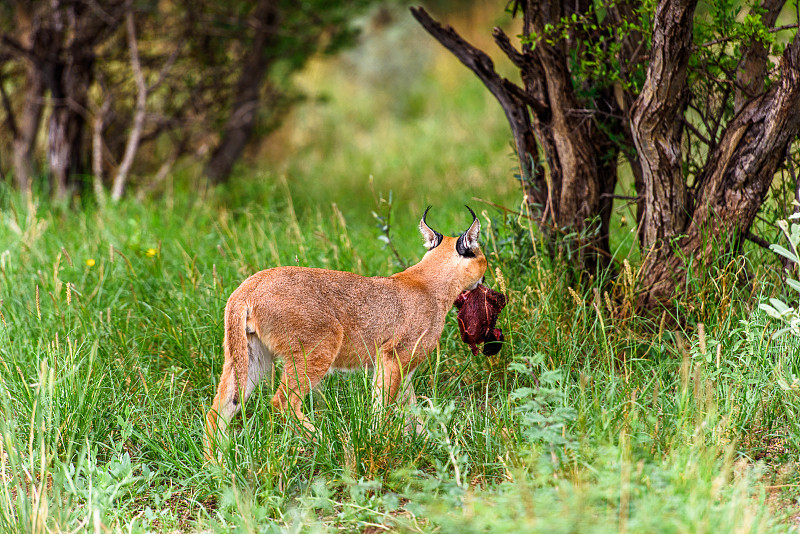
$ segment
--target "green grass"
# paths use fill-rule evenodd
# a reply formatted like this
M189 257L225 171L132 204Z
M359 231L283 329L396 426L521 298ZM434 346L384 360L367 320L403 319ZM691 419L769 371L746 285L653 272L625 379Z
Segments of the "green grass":
M8 532L133 531L307 531L385 529L416 531L526 531L782 532L796 523L798 426L797 343L791 339L770 340L774 326L732 282L735 270L719 270L710 277L718 291L678 329L624 313L631 278L623 274L606 299L601 288L590 284L571 295L563 268L531 253L530 230L490 210L491 226L482 239L491 264L488 283L507 290L511 301L500 319L510 342L496 357L473 356L459 338L454 317L449 318L440 346L414 377L424 432L405 434L402 412L385 419L372 408L369 375L362 373L329 376L306 404L318 429L316 444L295 433L269 407L271 385L265 382L251 401L220 467L204 462L201 447L202 423L221 370L222 311L227 296L245 276L264 266L296 263L384 275L394 266L371 217L345 218L335 207L323 206L305 218L295 219L284 198L279 209L221 209L218 197L124 204L104 212L34 209L16 195L2 194L0 378L1 397L0 524ZM420 255L414 215L395 207L396 232L417 243L400 251L411 259ZM462 210L444 208L435 213L442 228L463 222Z
M191 170L180 170L167 180L167 193L141 203L130 200L103 210L89 205L75 209L28 200L0 187L0 517L2 532L380 532L388 529L413 532L784 532L798 529L800 419L798 339L770 337L779 326L756 308L759 301L780 291L778 279L755 254L692 272L675 318L642 318L632 314L638 255L629 207L619 206L611 225L619 275L613 280L583 279L579 286L567 265L541 255L542 244L526 219L504 213L475 198L516 209L520 201L503 113L478 81L444 52L422 51L424 35L413 34L414 46L394 46L430 55L431 66L412 76L402 62L396 86L371 85L330 64L313 65L299 82L310 97L257 157L259 170L244 168L226 189L198 192ZM249 274L274 265L304 265L386 276L399 268L378 227L391 217L391 239L404 261L418 261L423 251L416 225L426 205L433 204L428 223L445 233L461 232L470 221L464 203L476 209L483 224L482 243L490 264L487 283L508 293L509 303L500 320L509 342L496 357L474 356L460 340L454 314L449 317L439 347L413 376L424 428L419 434L406 434L402 409L386 417L373 409L368 372L328 376L304 406L318 430L314 443L297 434L270 408L271 384L263 383L235 425L232 447L219 465L204 462L202 447L203 416L210 406L222 367L223 310L227 297ZM750 286L740 283L745 267L753 276Z

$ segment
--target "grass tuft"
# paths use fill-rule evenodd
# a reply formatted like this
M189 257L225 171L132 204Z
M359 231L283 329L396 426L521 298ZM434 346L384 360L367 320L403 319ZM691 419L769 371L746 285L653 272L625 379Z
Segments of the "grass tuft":
M749 288L736 283L741 264L723 264L689 283L719 288L719 298L687 313L680 329L661 318L645 319L630 313L637 271L626 263L613 281L578 284L553 261L533 253L532 230L516 217L485 209L484 242L491 266L486 281L508 293L510 303L499 319L509 342L497 356L474 356L460 340L454 315L449 318L440 346L413 376L420 401L416 409L377 413L371 401L371 375L365 371L331 376L304 403L318 429L316 442L308 441L268 405L275 385L264 381L234 426L233 445L219 466L205 463L202 451L203 415L212 400L221 367L222 312L227 296L245 276L266 265L299 264L386 275L395 260L371 218L349 218L335 204L298 217L285 201L283 210L223 209L214 202L174 202L172 212L131 202L105 211L61 212L25 205L25 199L4 195L0 303L0 437L0 518L3 530L31 532L107 529L114 531L349 530L466 531L545 531L784 531L793 521L792 495L796 495L798 435L796 339L770 337L776 325L749 301ZM394 208L394 233L416 225L416 217ZM456 208L437 213L439 224L456 226L464 215ZM57 222L77 232L30 234L29 228L55 227ZM418 432L404 432L411 416L422 422ZM396 242L401 253L413 258L419 251Z

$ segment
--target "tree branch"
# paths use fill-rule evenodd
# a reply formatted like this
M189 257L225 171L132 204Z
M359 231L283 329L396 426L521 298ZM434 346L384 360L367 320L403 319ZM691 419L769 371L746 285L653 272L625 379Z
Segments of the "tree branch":
M102 73L98 73L98 81L103 93L103 102L100 109L95 114L92 125L92 161L93 187L96 200L101 208L105 208L106 202L106 196L103 185L103 153L104 149L103 132L108 114L111 108L111 96L105 85Z
M726 43L736 38L737 37L730 36L728 37L724 37L705 42L692 48L695 50L711 46L718 44ZM794 24L789 24L767 29L767 33L775 33L787 30L792 29L800 28L800 23L796 23Z
M515 66L524 71L530 68L531 58L519 52L511 43L509 37L498 27L494 27L493 34L496 43L501 50L506 54ZM507 79L503 78L502 82L505 88L530 106L533 111L541 120L545 121L549 120L551 110L549 106Z
M768 51L763 42L754 38L745 49L736 74L737 89L734 98L734 113L738 113L744 105L747 99L758 94L763 91L766 74L768 55ZM772 29L780 12L787 0L765 0L760 7L763 11L761 18L762 22L768 29Z
M746 239L763 248L770 250L770 243L764 239L756 235L749 231L745 235Z
M621 78L629 83L631 66L637 66L641 61L641 53L646 44L641 32L633 26L626 32L613 32L615 39L619 42L621 55L619 63ZM608 17L603 25L619 26L637 18L636 9L629 0L619 0L611 3L607 8ZM624 110L626 114L630 107L631 94L625 91Z
M164 81L169 70L170 70L183 48L183 43L179 43L167 59L167 60L160 70L154 82L147 87L146 91L149 94L156 90Z
M797 104L800 99L800 32L785 50L780 64L781 78L763 95L749 99L723 132L718 144L702 175L698 176L696 205L705 207L702 211L696 210L689 231L697 233L705 224L724 224L732 231L743 233L748 231L780 165L785 159L788 146L800 131L800 108Z
M0 43L10 50L14 55L23 57L33 62L40 61L41 58L37 55L35 51L27 48L20 43L15 39L4 32L0 37Z
M708 146L712 146L712 141L705 136L689 121L683 116L681 116L680 119L683 125L687 127L691 132L695 134L698 138L702 142Z
M427 32L455 55L460 61L477 75L499 102L505 113L513 133L520 161L527 162L529 154L535 155L535 143L530 134L531 126L527 107L530 97L522 98L525 91L498 75L489 56L466 41L450 26L443 26L437 22L421 7L411 7L411 13ZM523 176L530 177L532 173L527 164L523 164Z
M137 94L133 125L127 142L123 158L114 181L112 191L112 201L117 202L121 199L126 181L139 145L144 123L146 109L147 89L139 58L138 47L135 32L135 26L133 14L129 3L126 15L126 27L131 58L131 64L137 88Z
M516 67L523 70L526 66L526 57L516 49L511 43L509 38L501 28L495 27L493 30L493 37L498 47L503 51Z

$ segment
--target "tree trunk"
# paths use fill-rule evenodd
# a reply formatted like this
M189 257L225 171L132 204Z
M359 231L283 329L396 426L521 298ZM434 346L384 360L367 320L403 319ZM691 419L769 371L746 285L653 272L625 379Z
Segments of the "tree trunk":
M577 241L572 243L561 242L574 249L569 252L579 267L594 271L608 264L609 254L608 234L613 192L616 184L616 150L591 118L592 107L580 104L573 88L565 50L556 47L532 46L526 43L520 53L501 30L495 27L494 36L497 44L521 72L524 89L497 74L492 61L487 55L467 42L450 26L444 26L433 20L422 7L411 9L413 15L427 31L477 75L497 99L504 111L511 127L520 161L521 176L528 178L527 199L538 208L544 229L549 236L564 233L577 235ZM524 35L541 34L547 25L567 14L558 2L545 5L530 1L523 4ZM540 161L537 140L544 154L544 162ZM617 103L609 101L607 105L614 107Z
M29 191L31 187L34 173L34 153L36 142L36 138L41 122L44 100L44 82L40 72L33 64L29 64L26 69L26 85L24 102L17 124L17 130L13 142L13 164L17 186L22 191Z
M83 113L86 109L88 89L92 81L93 55L76 51L75 55L71 56L66 63L58 63L50 67L47 78L53 101L53 108L50 116L48 134L48 160L53 182L54 194L59 198L64 198L81 189L82 183L79 176L87 172L83 158L83 135L85 123Z
M686 89L687 69L692 43L693 15L697 0L683 0L674 2L661 2L656 9L652 52L646 79L640 93L631 110L631 130L642 168L643 191L638 191L645 196L645 210L641 220L641 246L646 250L681 232L685 226L687 217L687 193L681 158L681 138L683 130L682 118L685 110L688 94Z
M127 178L138 150L144 124L148 91L139 59L138 45L136 37L134 15L129 8L126 14L126 29L131 60L131 66L137 88L136 102L133 117L133 122L126 146L122 161L120 164L113 182L111 195L112 201L117 202L121 200Z
M16 183L21 191L30 191L34 172L34 153L37 134L39 130L44 106L44 78L31 57L25 57L26 66L25 71L25 95L21 111L12 129L14 136L12 145L13 153L13 165ZM18 42L21 48L25 50L34 50L42 47L44 36L41 31L41 26L31 11L31 6L23 2L18 2L15 7ZM10 107L7 113L12 114Z
M650 308L667 303L686 280L686 257L706 264L713 256L716 247L735 248L749 229L768 192L773 179L785 157L788 146L800 131L800 34L796 34L792 42L785 50L780 66L781 78L768 92L748 102L728 125L699 179L691 216L685 228L673 236L681 235L672 247L663 244L647 258L642 268L640 282L643 290L639 298L640 308Z
M245 55L236 88L236 97L219 143L212 153L206 170L209 178L214 184L227 181L235 163L240 157L248 143L256 124L261 102L260 93L263 80L271 65L274 53L271 46L275 40L279 26L277 6L275 0L260 0L253 14L254 40Z
M748 48L744 51L741 62L736 74L736 87L734 112L738 113L749 99L763 92L767 71L768 50L761 41L754 39ZM774 26L786 0L765 0L761 7L763 11L761 16L762 22L768 29Z

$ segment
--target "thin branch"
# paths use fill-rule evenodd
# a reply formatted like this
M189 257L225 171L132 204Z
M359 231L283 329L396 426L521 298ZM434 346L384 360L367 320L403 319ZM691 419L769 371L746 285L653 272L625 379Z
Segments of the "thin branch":
M626 117L620 113L613 113L597 109L579 108L574 108L566 110L567 115L575 115L582 116L587 115L591 116L596 115L601 115L610 118L620 120L622 120Z
M520 52L512 45L508 36L504 33L502 29L495 27L493 31L493 36L497 45L507 56L515 66L522 70L528 68L527 64L530 60L530 57ZM505 87L519 98L529 105L536 115L542 120L548 120L551 113L549 106L515 84L503 78L503 83Z
M111 107L111 99L109 93L106 89L102 74L98 73L98 79L103 91L103 102L101 108L95 115L93 120L92 153L93 187L98 205L104 209L106 202L106 195L103 186L103 156L104 144L102 135L108 113Z
M643 197L639 196L633 196L619 195L607 193L602 193L604 194L600 194L601 198L608 198L624 200L633 200L637 201L641 198Z
M731 86L725 86L722 97L720 100L723 104L720 105L719 112L715 118L714 123L713 131L710 132L711 137L715 144L718 137L719 130L724 114L725 107L724 104L727 101L731 91ZM707 157L706 162L707 164L708 159Z
M709 123L709 115L713 115L713 107L711 100L715 92L711 90L704 90L705 102L701 109L693 103L691 97L687 102L687 108L694 109L701 121L706 131L706 135L710 135L712 129ZM709 136L708 146L712 146L711 142L714 138ZM687 122L684 114L684 121ZM699 133L699 130L694 131ZM689 126L694 126L693 124Z
M166 75L173 65L182 49L183 49L183 43L180 43L170 55L165 63L160 70L156 80L152 84L147 87L147 93L150 94L159 87L166 77Z
M712 146L711 141L707 138L693 125L685 117L681 116L679 118L684 125L693 133L704 143L708 146Z
M786 162L786 167L790 174L792 180L795 184L795 190L794 195L795 207L792 213L798 213L800 210L800 183L797 178L797 176L793 162L791 153L792 147L791 142L787 147L787 152L785 160Z
M109 26L113 26L117 24L117 19L105 10L98 4L96 0L88 0L87 3L95 14L104 22Z
M771 247L771 243L749 231L745 235L745 239L751 242L764 249L774 253L783 266L786 271L791 271L793 263L782 255L776 253Z
M114 181L112 191L112 199L115 203L121 199L125 183L139 145L144 123L146 109L147 89L139 58L138 46L135 34L135 27L133 14L129 3L126 15L126 26L131 57L131 64L137 88L136 107L132 129L128 138L123 158Z
M696 50L710 46L727 42L732 40L736 37L725 37L706 42L700 45L695 46L692 50ZM768 33L776 33L782 31L791 29L800 28L800 23L796 23L794 24L786 25L778 27L766 29Z
M524 55L517 50L511 43L509 38L501 28L495 27L493 30L493 36L497 45L508 57L516 67L523 69L525 66L526 59Z
M39 61L40 57L32 50L25 47L15 39L4 32L0 37L0 43L10 50L15 55L24 57L29 60L35 62Z
M169 174L180 155L184 150L183 144L178 144L161 166L160 166L153 179L149 181L145 187L138 188L137 195L137 199L141 201L150 193L160 187L161 185Z
M772 250L770 248L771 243L760 237L755 235L751 232L747 232L744 237L749 241L750 241L759 246L768 250Z

